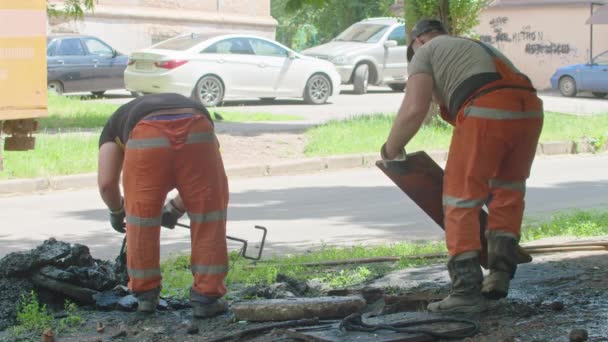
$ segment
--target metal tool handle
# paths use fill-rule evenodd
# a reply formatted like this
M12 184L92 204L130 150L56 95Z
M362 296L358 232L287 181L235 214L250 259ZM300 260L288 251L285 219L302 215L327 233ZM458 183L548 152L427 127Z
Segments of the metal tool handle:
M226 239L235 241L239 242L243 244L243 246L241 254L244 258L252 260L260 260L262 255L267 233L267 228L257 225L253 228L263 230L263 233L259 249L258 255L255 257L247 256L246 253L248 246L248 241L246 240L227 235L226 234ZM177 222L176 225L185 228L190 229L190 226L188 225Z

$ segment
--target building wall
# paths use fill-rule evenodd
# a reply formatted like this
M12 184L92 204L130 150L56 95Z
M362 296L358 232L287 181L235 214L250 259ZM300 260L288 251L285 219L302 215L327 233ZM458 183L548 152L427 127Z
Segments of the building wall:
M94 35L104 40L121 52L126 53L148 47L155 43L182 33L211 31L221 33L248 33L274 39L277 22L270 16L270 0L99 0L93 14L87 14L84 20L77 22L54 19L49 21L49 31L53 33L78 33ZM60 4L63 0L52 0Z
M480 24L476 27L475 31L480 34L482 41L489 42L510 58L519 69L528 75L538 89L545 89L550 88L550 79L556 68L570 64L585 63L589 60L590 42L590 26L585 24L590 15L590 6L586 5L577 5L509 7L492 7L483 11L480 17ZM593 54L596 55L608 49L608 25L593 25Z

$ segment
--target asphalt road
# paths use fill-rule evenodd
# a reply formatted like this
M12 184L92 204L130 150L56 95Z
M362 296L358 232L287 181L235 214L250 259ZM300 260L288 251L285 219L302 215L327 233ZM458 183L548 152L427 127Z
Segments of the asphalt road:
M229 213L228 234L248 239L253 246L261 234L253 229L254 225L262 225L269 229L265 255L298 252L328 244L367 244L407 240L438 239L443 237L442 231L376 168L361 168L348 170L291 176L234 179L230 181L231 195ZM0 257L10 252L31 249L50 237L73 243L87 244L96 258L113 259L118 252L122 237L111 228L107 220L107 212L95 188L30 195L5 197L0 198L0 220L2 227L0 234ZM536 160L528 187L526 216L530 218L539 218L548 215L556 210L604 207L608 204L608 155L592 156L545 157ZM186 229L177 228L173 231L164 229L162 233L162 255L189 251L189 234Z
M339 95L332 97L328 103L323 105L307 105L300 99L284 99L280 98L269 104L264 103L257 99L234 101L227 101L220 109L224 111L257 112L298 115L304 117L303 121L288 123L283 126L321 123L333 119L341 119L356 115L379 113L393 113L397 111L403 99L404 93L393 92L387 87L369 87L369 92L364 95L357 95L353 93L352 86L343 85ZM595 98L589 94L581 94L574 98L566 98L555 92L542 92L541 97L544 102L545 111L549 111L582 115L589 115L601 113L608 113L608 100ZM108 92L105 98L93 100L103 102L120 104L125 103L133 99L127 92L123 91Z

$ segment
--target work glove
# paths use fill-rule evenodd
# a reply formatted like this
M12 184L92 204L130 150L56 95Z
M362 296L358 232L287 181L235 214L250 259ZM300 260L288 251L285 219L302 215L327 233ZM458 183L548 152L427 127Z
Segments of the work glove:
M175 203L171 200L167 202L163 208L161 220L161 226L172 229L177 225L178 219L182 217L185 212L176 207Z
M392 162L396 162L405 161L406 159L406 153L405 148L402 148L402 149L398 155L394 158L390 160L387 156L386 149L386 143L384 143L381 148L380 153L382 160L382 162L385 168L388 167L389 163Z
M120 233L124 233L126 232L125 227L126 227L125 218L126 216L124 208L124 199L121 199L121 205L119 209L112 211L111 209L109 214L110 218L110 222L113 229Z

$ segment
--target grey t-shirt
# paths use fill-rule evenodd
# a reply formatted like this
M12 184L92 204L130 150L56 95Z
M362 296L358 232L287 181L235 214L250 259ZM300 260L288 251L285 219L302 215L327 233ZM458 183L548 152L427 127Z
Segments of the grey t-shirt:
M420 73L426 73L433 77L435 92L441 105L449 106L451 97L459 84L474 75L485 73L497 72L492 57L480 44L472 40L445 35L441 35L432 39L416 50L413 59L408 65L408 77ZM504 62L515 71L519 72L507 58L498 50L490 46L486 45Z

